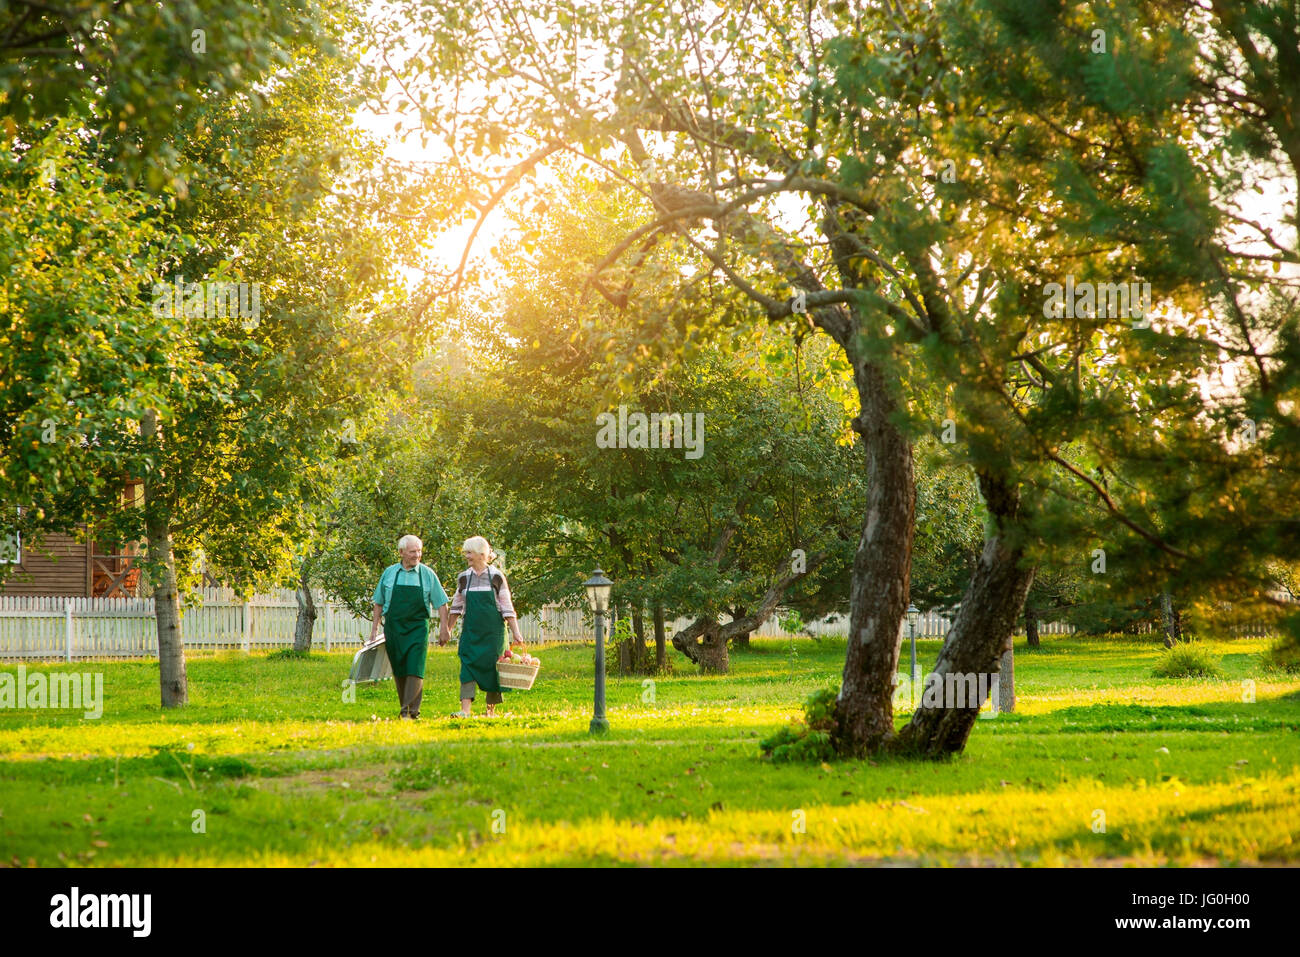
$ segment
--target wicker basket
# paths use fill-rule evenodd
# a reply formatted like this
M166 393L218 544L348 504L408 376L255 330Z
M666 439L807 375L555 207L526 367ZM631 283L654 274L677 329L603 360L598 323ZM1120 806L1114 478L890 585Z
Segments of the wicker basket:
M540 664L529 664L497 661L496 666L499 684L504 688L519 690L530 690L540 669Z

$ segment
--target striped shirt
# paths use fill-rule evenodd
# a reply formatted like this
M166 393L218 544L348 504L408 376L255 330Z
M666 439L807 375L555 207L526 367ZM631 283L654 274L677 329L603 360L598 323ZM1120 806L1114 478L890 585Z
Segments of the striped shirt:
M517 617L508 584L503 574L495 566L487 565L482 573L477 573L470 569L463 571L458 575L456 592L451 602L450 613L459 615L464 613L466 591L492 591L492 576L500 577L500 585L496 595L497 607L503 618Z

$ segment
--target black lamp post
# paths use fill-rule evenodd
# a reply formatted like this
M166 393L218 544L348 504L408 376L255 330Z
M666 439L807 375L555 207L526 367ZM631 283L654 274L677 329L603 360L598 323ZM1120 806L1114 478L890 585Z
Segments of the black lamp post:
M591 733L607 731L610 725L605 716L605 656L603 647L604 629L604 615L608 608L613 582L604 577L602 569L597 568L590 579L584 583L590 607L595 617L596 641L595 688L594 715L589 727Z

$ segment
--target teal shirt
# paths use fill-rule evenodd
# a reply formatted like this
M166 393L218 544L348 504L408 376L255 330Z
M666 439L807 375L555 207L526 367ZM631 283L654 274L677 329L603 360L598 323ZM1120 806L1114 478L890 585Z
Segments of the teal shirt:
M398 562L386 568L382 574L372 597L372 602L382 606L383 612L387 613L391 602L394 583L405 585L422 585L426 604L429 608L431 613L449 601L437 576L429 566L419 563L414 568L407 570Z

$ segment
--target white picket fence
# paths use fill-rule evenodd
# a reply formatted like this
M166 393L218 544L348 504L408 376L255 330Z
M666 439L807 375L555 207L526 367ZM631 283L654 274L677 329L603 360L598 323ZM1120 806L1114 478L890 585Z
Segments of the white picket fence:
M69 661L82 658L135 658L157 656L157 633L153 598L65 598L0 596L0 659L61 658ZM187 651L256 650L291 646L298 609L291 589L240 601L229 589L203 589L200 603L187 607L182 603L182 634ZM313 643L326 649L358 645L369 635L370 623L353 615L346 607L316 597L318 614Z
M0 660L31 659L140 658L157 656L157 633L153 598L81 598L0 596ZM250 651L292 647L298 609L293 590L285 589L255 596L244 602L228 589L206 588L199 595L201 600L188 606L182 602L182 632L186 651L196 653L235 650ZM327 651L359 647L371 632L371 620L354 615L344 604L326 601L323 594L313 593L317 614L313 635L313 648ZM547 607L538 615L523 615L520 620L521 632L530 643L579 638L592 633L581 611Z
M157 641L153 598L72 598L0 596L0 660L157 657ZM200 602L182 608L183 639L187 652L196 653L232 650L253 651L291 647L298 607L292 590L286 589L240 601L229 589L206 588L199 594ZM314 594L318 615L313 635L313 648L326 651L356 648L370 635L370 619L355 616L347 607ZM521 615L519 624L526 641L539 643L592 637L591 617L578 609L545 606L536 614ZM755 634L761 637L845 637L848 629L847 615L808 624L803 631L793 636L779 625L779 613L768 620ZM942 637L952 625L946 617L931 613L921 616L916 629L917 637ZM1067 634L1071 629L1062 623L1039 626L1042 634ZM669 634L691 623L687 617L669 623ZM899 632L906 637L908 627L903 623Z
M952 626L952 619L936 612L927 612L919 615L915 628L917 639L932 639L946 636ZM847 637L850 617L841 613L823 621L806 623L803 631L797 634L819 637ZM791 637L790 633L779 626L779 612L760 627L754 634L761 637ZM1073 633L1073 627L1061 622L1039 623L1040 635L1067 635ZM908 625L905 619L900 626L900 635L905 638L909 635ZM689 624L689 619L681 619L681 624ZM1018 633L1024 634L1022 626Z

